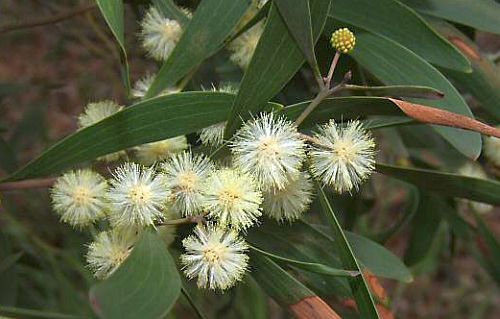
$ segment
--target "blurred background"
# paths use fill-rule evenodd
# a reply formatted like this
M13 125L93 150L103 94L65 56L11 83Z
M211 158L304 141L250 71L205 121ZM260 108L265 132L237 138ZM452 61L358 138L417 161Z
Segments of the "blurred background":
M104 21L92 1L60 0L0 0L0 177L4 177L35 157L52 144L76 130L76 118L87 103L104 99L112 99L120 103L126 103L121 79L118 49ZM28 318L37 313L16 312L17 308L46 310L50 319L50 312L91 316L92 312L87 299L88 288L94 281L84 262L85 244L90 241L90 234L76 232L68 226L58 222L58 218L50 209L47 189L5 192L0 194L0 311L16 318ZM500 296L497 284L478 264L475 258L455 241L448 239L436 245L450 246L433 255L412 284L403 284L387 281L381 281L391 301L391 309L397 318L497 318L500 311ZM373 178L370 208L364 221L380 226L390 224L392 213L401 210L407 193L394 181L378 175ZM143 9L140 1L126 7L126 37L132 80L157 71L156 63L146 58L138 40L138 20ZM500 37L476 31L473 37L483 53L498 57L500 50ZM385 245L398 255L403 255L409 232L403 232ZM188 88L200 90L201 85L209 86L213 76L204 76L203 69L194 78ZM235 66L213 68L225 78L237 80L242 74ZM497 212L484 217L497 239L500 234L500 216ZM270 300L271 312L275 318L286 317ZM280 98L295 100L293 89L289 87L290 95ZM186 6L194 6L188 0L180 3ZM476 103L471 97L466 96L470 105ZM182 317L190 317L192 313L186 312Z

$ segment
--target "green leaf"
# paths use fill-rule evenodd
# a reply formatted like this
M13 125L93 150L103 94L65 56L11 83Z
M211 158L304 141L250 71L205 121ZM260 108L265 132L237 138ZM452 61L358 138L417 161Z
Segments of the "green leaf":
M454 174L423 169L392 166L381 164L377 164L376 168L378 172L416 185L428 191L431 191L450 196L470 199L476 201L488 203L495 205L500 205L500 182L488 179L482 179Z
M314 50L314 44L312 31L311 14L309 4L309 0L276 0L274 1L282 17L290 32L301 50L316 76L321 77Z
M191 20L187 25L181 38L172 52L162 66L146 95L146 98L155 96L167 87L172 86L202 63L207 58L218 51L221 47L226 39L233 31L246 11L250 4L250 0L204 0L198 7Z
M480 53L478 46L466 36L450 24L438 19L431 19L430 21L434 27L452 42L458 48L462 50L472 63L473 72L467 74L451 70L443 70L443 72L453 79L456 84L465 91L469 92L479 100L483 109L500 121L500 108L497 106L500 105L500 68Z
M184 27L188 24L189 20L189 19L186 15L173 1L174 0L152 0L152 2L156 9L166 17L170 19L173 19L177 21Z
M362 272L358 261L347 239L323 189L318 184L318 195L320 199L323 212L329 223L333 234L334 242L341 260L345 268L351 270L361 272L361 276L349 279L349 281L361 318L380 318L372 295Z
M352 53L354 59L386 85L420 85L432 87L444 93L445 97L439 100L431 100L411 99L414 103L424 104L470 117L474 116L460 94L442 74L432 66L409 50L390 40L368 33L358 33L356 49ZM464 155L474 159L478 157L481 151L481 137L478 133L440 126L432 126L439 134Z
M43 310L29 309L17 307L11 307L0 305L0 314L7 316L15 316L18 318L36 318L59 319L82 319L87 317L66 314L57 313Z
M238 94L229 117L225 135L229 138L238 128L244 119L248 119L251 113L256 113L262 110L262 105L278 93L301 67L305 60L302 51L288 30L287 26L273 3L262 35L256 48L249 66L243 77ZM310 0L310 6L312 26L312 34L315 43L322 31L330 4L330 0Z
M346 89L351 93L361 92L368 95L378 96L397 97L408 97L428 99L440 99L444 97L444 93L440 91L430 87L425 86L409 85L376 86L368 86L350 85L346 85Z
M146 100L131 106L96 124L78 131L59 142L47 150L23 168L10 176L9 181L42 176L60 171L72 165L95 158L99 156L138 145L194 132L210 125L222 122L230 109L234 98L232 94L212 92L188 92L163 96Z
M345 232L346 237L357 259L376 276L398 280L406 283L413 281L413 277L410 271L400 259L391 252L381 245L367 238L351 232Z
M131 91L130 90L130 80L128 60L125 44L124 23L124 7L123 0L95 0L103 16L111 31L118 43L122 60L122 74L126 88L127 92Z
M443 218L439 211L448 209L446 201L435 194L430 194L423 192L420 201L417 214L415 216L412 221L412 227L405 254L404 262L411 266L418 264L428 256L436 236L438 236L439 226Z
M494 0L424 0L399 0L409 6L423 13L473 27L480 30L500 34L500 21L498 18L500 15L500 4Z
M252 276L266 293L284 308L288 308L297 315L301 309L306 308L311 318L337 318L333 310L313 292L267 257L261 254L251 252L250 257L252 272Z
M317 273L331 276L352 277L359 275L359 272L353 271L349 271L341 269L333 268L323 264L317 263L306 262L287 258L271 253L265 251L251 245L251 249L263 255L280 262L305 270Z
M181 291L181 281L174 262L161 238L155 232L145 231L134 248L131 254L123 264L107 279L91 288L90 297L93 308L101 318L164 318L176 301Z
M466 72L470 71L470 64L466 58L455 48L429 26L415 11L395 0L334 0L329 14L336 19L374 33L391 39L403 46L408 48L431 63L444 67L461 71ZM353 52L358 51L358 41L356 41L356 47ZM356 38L358 39L358 35L356 32Z

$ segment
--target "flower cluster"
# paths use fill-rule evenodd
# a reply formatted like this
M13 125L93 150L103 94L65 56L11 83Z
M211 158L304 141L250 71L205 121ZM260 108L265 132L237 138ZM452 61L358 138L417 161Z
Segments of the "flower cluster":
M205 149L229 147L230 152L217 163L203 153L204 148L190 148L186 136L179 136L140 145L98 158L107 161L127 160L116 167L107 179L90 169L71 170L58 178L51 191L53 207L62 221L78 229L98 227L100 231L88 247L87 262L96 277L104 279L112 275L131 253L142 231L147 228L154 228L167 245L173 244L176 235L176 225L190 222L197 223L194 233L181 240L185 251L179 258L188 279L196 279L198 287L216 290L226 290L243 278L248 266L248 245L243 238L247 230L260 224L263 215L281 222L292 222L302 217L312 202L314 194L314 179L338 193L349 193L356 190L370 176L375 164L375 140L358 120L338 124L333 120L319 127L313 137L300 134L296 125L283 116L272 113L263 113L244 124L229 141L224 141L225 122L216 123L199 131L200 140ZM141 27L142 44L150 56L159 61L166 60L182 35L182 25L177 21L165 17L160 10L152 6L145 14ZM232 41L227 48L232 52L230 59L243 69L247 69L265 25L261 21ZM80 128L92 126L121 111L122 107L111 101L89 103L79 118ZM345 53L351 50L355 42L353 34L347 29L341 29L332 34L332 44L336 50ZM155 75L147 75L136 82L131 94L136 98L144 98L155 80ZM249 13L254 15L267 1L255 0ZM237 93L234 88L226 85L216 91L230 94ZM176 93L178 88L167 88L158 95Z
M90 244L87 259L89 266L99 278L107 278L131 252L141 230L147 227L154 227L161 230L174 215L200 222L193 234L182 241L186 252L180 257L187 278L197 278L198 287L223 290L232 286L244 275L248 261L248 246L240 233L258 224L263 214L280 222L291 222L302 217L312 202L314 186L312 176L339 193L354 191L368 177L374 167L374 140L357 120L340 125L333 120L319 128L314 137L305 138L293 123L275 113L264 113L244 124L229 144L231 154L228 166L214 162L203 154L184 150L189 147L185 137L151 143L139 147L143 155L136 159L147 166L127 161L116 168L108 180L89 169L70 171L58 179L52 190L52 199L55 211L61 216L61 220L82 229L100 220L106 220L109 227L97 235L94 242ZM169 244L174 237L175 227L169 227L168 231L159 231ZM315 146L308 147L306 141L315 141Z

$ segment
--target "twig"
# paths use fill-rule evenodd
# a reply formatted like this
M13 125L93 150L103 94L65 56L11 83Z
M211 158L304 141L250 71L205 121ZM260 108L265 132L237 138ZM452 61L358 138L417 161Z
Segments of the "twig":
M306 109L302 112L296 120L295 123L296 126L299 126L310 114L320 103L328 97L339 91L343 89L346 84L350 81L352 76L352 72L348 71L344 76L343 80L336 86L332 88L328 88L330 84L328 79L325 80L325 87L321 89L317 96L313 99Z
M325 85L327 89L330 89L331 87L331 83L336 66L340 57L340 53L337 51L332 61L328 74L327 78L325 80Z
M48 178L38 179L34 179L26 180L15 182L0 183L0 191L8 191L26 189L31 189L44 188L51 187L55 182L57 178L55 177L50 177Z
M20 23L10 24L0 27L0 34L7 33L13 31L52 24L68 19L86 12L95 8L97 4L93 3L91 4L87 4L68 11L64 12L48 17L26 21Z
M186 224L196 223L201 223L204 219L208 212L207 212L202 213L202 214L194 216L190 216L183 218L171 220L162 221L155 224L157 226L177 225Z

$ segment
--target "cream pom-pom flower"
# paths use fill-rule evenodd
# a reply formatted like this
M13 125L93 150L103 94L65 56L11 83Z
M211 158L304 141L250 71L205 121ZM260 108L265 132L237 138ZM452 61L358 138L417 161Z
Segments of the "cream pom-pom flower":
M146 165L151 165L158 161L167 159L173 155L187 149L189 146L185 135L145 144L135 147L136 155L139 163Z
M293 177L297 175L305 156L305 144L297 130L296 126L283 117L278 117L272 113L263 114L258 118L248 122L237 132L231 145L231 150L234 157L234 165L244 172L253 176L264 191L273 188L281 189L284 188L290 176Z
M205 128L200 131L200 140L203 145L211 147L218 147L222 145L224 141L224 133L226 125L226 122L222 122L210 126Z
M304 212L308 209L312 201L313 193L313 184L308 174L302 171L296 178L289 181L283 189L273 189L263 193L264 200L263 203L263 213L268 216L278 221L286 221L291 222L300 218Z
M253 179L248 175L236 169L222 168L211 173L203 185L202 192L204 196L204 210L208 212L208 216L219 222L222 227L229 226L237 230L245 229L253 225L261 215L261 211L260 206L262 202L262 195Z
M88 169L71 171L66 173L57 179L51 190L51 197L54 210L60 215L61 221L65 222L77 228L82 228L90 224L103 217L107 208L106 193L108 185L105 179L100 175Z
M489 179L486 173L481 166L481 165L475 162L468 162L462 166L457 170L458 174L469 177L472 177L482 179ZM461 202L467 204L474 210L479 213L486 213L490 212L494 207L485 203L464 199L461 200Z
M79 115L78 120L78 124L80 129L90 126L114 114L123 109L124 108L113 101L109 100L105 100L99 102L91 103L87 104L83 112ZM122 157L126 155L126 151L119 151L99 157L98 156L97 160L109 162L115 161Z
M116 228L111 230L99 233L94 240L89 246L86 258L88 266L97 278L104 279L108 277L115 272L122 263L129 256L138 237L137 231L129 228Z
M213 169L213 165L210 160L202 155L194 155L189 152L183 152L173 156L161 165L161 168L164 173L167 187L171 190L170 200L173 210L185 216L191 216L199 213L202 209L204 198L201 192L203 182Z
M164 17L155 7L151 7L146 13L141 23L142 31L141 29L142 45L151 57L159 61L166 60L173 50L180 39L183 31L181 26L178 21Z
M197 284L199 288L207 288L213 290L219 289L224 290L231 287L242 278L247 268L249 257L244 253L248 250L248 246L245 242L234 230L218 228L211 224L205 226L200 225L195 228L195 234L190 236L183 240L183 245L186 251L180 258L184 272L189 279L197 278Z
M491 136L489 137L485 137L484 144L484 154L487 159L493 164L496 166L500 167L500 138L499 138ZM496 127L500 129L500 125Z
M116 169L110 182L111 186L107 196L109 200L111 209L109 217L111 222L115 227L128 226L142 226L153 225L155 221L163 216L162 212L165 207L169 192L164 182L164 178L160 175L156 175L153 168L146 168L134 163L126 163Z
M375 142L370 132L365 129L359 121L349 121L345 126L337 124L334 120L330 120L330 122L320 127L319 132L315 134L315 138L319 141L318 145L313 146L310 152L311 160L311 170L314 176L320 179L324 184L329 185L338 193L350 192L354 189L358 189L360 184L370 176L375 166Z
M155 74L147 74L142 78L136 81L132 90L131 91L132 95L136 98L142 98L146 96L146 94L154 81L156 76ZM179 92L180 90L178 88L174 87L168 87L162 91L156 96L159 96L166 95Z
M240 67L241 69L246 70L251 60L260 38L263 32L264 26L262 22L255 25L251 28L239 36L228 45L228 49L231 51L230 60Z

